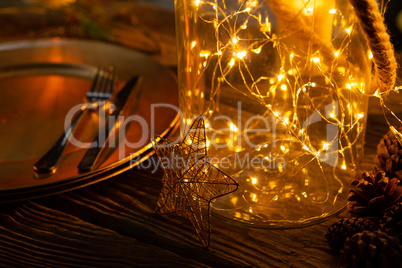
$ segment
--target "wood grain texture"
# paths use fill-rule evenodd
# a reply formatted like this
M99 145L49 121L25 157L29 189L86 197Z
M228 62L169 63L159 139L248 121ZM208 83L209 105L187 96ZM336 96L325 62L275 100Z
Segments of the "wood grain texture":
M199 267L203 265L187 258L180 257L168 251L157 248L151 245L142 243L131 238L120 235L113 231L83 221L75 217L31 202L27 202L7 212L3 212L0 216L0 266L20 267L24 266L29 267L70 267L74 266L85 267L143 267L152 266L157 264L165 267L182 266Z
M149 175L140 171L131 171L117 178L89 187L69 193L36 201L42 205L56 209L75 216L85 221L107 229L113 230L120 234L184 257L189 256L196 261L212 267L282 267L286 266L297 267L319 267L330 264L336 265L337 260L330 253L325 241L324 235L329 222L323 223L309 228L289 230L267 230L255 229L233 225L215 218L212 219L211 247L207 249L201 248L190 223L183 219L170 215L158 216L153 210L161 185L160 180L161 176Z

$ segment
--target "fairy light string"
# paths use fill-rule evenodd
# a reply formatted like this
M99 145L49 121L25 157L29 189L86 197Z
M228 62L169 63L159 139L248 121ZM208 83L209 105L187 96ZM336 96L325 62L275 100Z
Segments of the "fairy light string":
M238 10L226 9L230 1L220 0L213 1L195 0L192 4L193 16L213 30L213 39L206 42L215 42L215 49L195 38L188 49L198 58L196 71L196 82L188 89L184 102L193 103L196 97L206 98L207 108L203 107L207 118L220 111L223 99L221 95L224 88L228 87L239 96L266 109L260 116L265 117L274 117L282 132L286 134L278 138L278 156L288 156L296 149L301 152L291 158L287 167L291 170L282 184L272 187L277 194L268 202L277 199L279 195L292 191L287 186L288 182L314 162L321 172L323 186L329 184L322 157L327 151L340 156L337 167L345 171L356 168L355 150L363 132L366 118L365 109L360 107L367 95L372 92L367 83L367 79L355 75L357 68L368 69L373 56L371 51L364 55L356 55L368 60L359 62L363 66L352 66L346 59L350 54L350 45L355 38L355 31L359 31L359 21L349 21L350 18L334 7L325 10L332 19L331 26L334 31L329 40L316 33L317 25L314 21L316 1L300 1L304 5L298 9L290 8L291 2L276 0L259 1L251 0L246 1L238 0ZM332 140L318 141L309 127L304 124L308 119L307 110L309 115L315 113L323 123L331 124L337 127L337 134ZM257 70L249 63L271 50L275 50L280 63L276 63L274 72ZM232 134L226 141L231 152L245 154L253 150L236 144L244 135L232 122L227 126ZM272 21L272 14L264 14L261 10L266 9L267 3L274 15L281 14L284 21ZM307 48L302 48L292 45L291 41L306 40ZM388 109L384 101L385 94L377 92L373 95L379 98L384 109ZM250 176L249 181L257 190L261 190L257 178ZM335 175L338 184L337 193L342 193L345 186ZM207 86L203 80L206 72L210 72L211 83ZM259 203L251 193L249 203ZM277 99L286 99L286 103L282 108ZM257 37L245 33L248 31L258 31ZM219 143L225 137L216 137L216 141L207 141ZM316 202L327 203L329 196L327 192L327 198ZM208 94L202 90L202 86L210 88ZM279 31L274 31L278 24L283 28ZM300 198L306 197L308 193L302 192ZM255 127L259 123L255 122L249 128ZM330 103L337 103L332 109ZM262 142L259 147L265 148ZM308 107L304 111L301 106ZM268 66L261 66L261 70ZM210 131L217 130L210 127Z

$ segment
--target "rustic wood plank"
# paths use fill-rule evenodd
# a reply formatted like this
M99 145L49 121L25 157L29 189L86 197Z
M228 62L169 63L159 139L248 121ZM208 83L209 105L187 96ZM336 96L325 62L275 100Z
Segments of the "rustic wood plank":
M81 219L115 231L121 234L151 245L156 246L182 256L191 256L195 260L209 266L218 267L237 266L268 267L281 267L285 266L300 267L334 267L338 264L336 257L331 255L325 241L324 235L328 226L328 222L302 229L286 230L265 230L248 228L230 224L215 218L212 219L212 242L209 251L201 248L189 222L173 215L165 216L156 216L153 210L161 186L160 179L162 174L156 175L132 171L111 180L66 194L37 201L41 204L57 209L76 216Z
M143 181L138 179L139 173L130 173L106 183L97 184L95 189L89 187L66 194L36 201L42 204L76 216L84 220L133 238L144 243L170 251L181 256L190 256L195 260L208 266L219 267L237 267L246 265L241 259L222 256L199 246L197 237L194 233L190 223L178 217L172 216L162 216L156 215L153 209L161 186L160 177L149 174L142 177Z
M138 267L159 266L168 267L181 266L200 267L202 264L187 258L181 257L172 253L118 234L113 231L98 227L61 212L31 202L28 202L10 209L4 208L0 216L0 267L41 267L45 266L54 267Z

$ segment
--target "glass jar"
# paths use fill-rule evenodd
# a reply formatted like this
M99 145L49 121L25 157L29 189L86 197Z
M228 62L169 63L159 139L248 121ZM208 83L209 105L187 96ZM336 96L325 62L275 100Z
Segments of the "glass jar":
M299 227L315 223L339 212L345 207L350 184L355 175L363 150L368 98L364 93L370 86L371 70L371 55L358 26L353 9L347 0L243 0L175 0L176 28L178 51L179 101L182 114L182 135L186 132L193 119L200 114L205 118L209 162L215 165L238 181L239 187L237 191L217 199L212 204L212 211L215 216L252 227L271 228Z

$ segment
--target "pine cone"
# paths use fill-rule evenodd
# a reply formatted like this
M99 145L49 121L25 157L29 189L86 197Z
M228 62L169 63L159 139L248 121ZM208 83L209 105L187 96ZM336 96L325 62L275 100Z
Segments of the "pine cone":
M391 207L391 208L385 215L381 222L381 229L389 235L391 235L397 237L402 244L402 202Z
M336 253L339 253L343 246L346 238L350 237L357 233L365 231L375 231L379 229L378 220L375 218L358 218L355 217L351 218L343 218L338 220L330 226L329 225L328 231L325 236L331 249Z
M394 133L390 129L387 134L384 135L377 146L377 154L374 159L375 165L376 163L374 170L376 174L379 171L385 171L387 175L390 179L396 177L402 182L402 146L396 138ZM397 130L402 132L402 125Z
M341 251L340 255L341 267L383 267L402 268L402 248L399 244L398 238L390 236L380 231L370 232L365 230L364 232L355 234L351 238L347 238L345 241L344 247Z
M360 180L354 180L352 184L356 188L350 190L348 197L348 211L351 216L358 216L362 217L369 216L375 217L384 215L385 211L393 205L402 200L402 185L398 185L399 182L397 178L390 179L386 177L384 172L380 171L374 175L373 173L363 172Z

